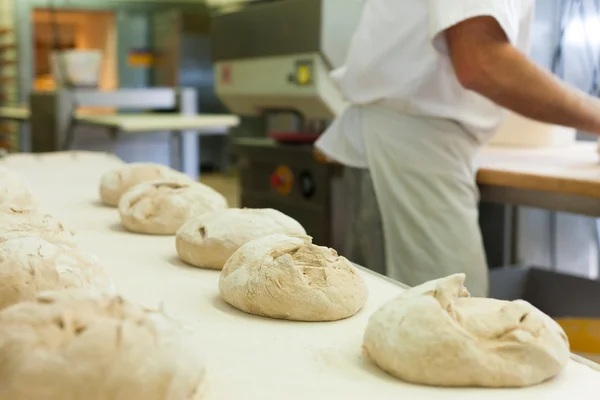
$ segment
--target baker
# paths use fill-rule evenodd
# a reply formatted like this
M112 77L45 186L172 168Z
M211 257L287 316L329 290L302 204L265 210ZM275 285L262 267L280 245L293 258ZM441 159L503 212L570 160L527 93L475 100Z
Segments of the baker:
M360 204L360 210L352 215L352 228L348 229L347 256L352 260L378 270L385 270L389 276L410 286L458 272L467 273L466 287L476 296L485 296L488 291L488 271L478 220L478 191L475 180L474 158L479 149L492 135L502 120L504 108L539 121L600 133L600 101L565 85L526 57L533 20L534 0L365 0L363 14L350 46L345 65L332 73L351 105L332 124L316 143L317 149L327 157L346 166L346 178Z

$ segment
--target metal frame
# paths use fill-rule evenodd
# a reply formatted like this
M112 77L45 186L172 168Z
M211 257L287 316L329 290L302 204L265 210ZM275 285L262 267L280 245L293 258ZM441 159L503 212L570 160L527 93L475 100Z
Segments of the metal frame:
M486 185L479 185L481 201L503 206L503 213L501 217L503 225L502 231L503 261L504 265L513 265L519 262L517 258L517 241L519 234L517 220L517 206L530 207L550 211L550 226L549 233L551 268L555 269L557 265L556 230L556 213L561 212L596 218L600 218L600 199L595 197L528 189L504 186Z
M492 203L507 204L517 206L524 206L559 212L563 212L592 217L600 217L600 198L575 195L545 191L534 190L503 186L480 185L481 200Z

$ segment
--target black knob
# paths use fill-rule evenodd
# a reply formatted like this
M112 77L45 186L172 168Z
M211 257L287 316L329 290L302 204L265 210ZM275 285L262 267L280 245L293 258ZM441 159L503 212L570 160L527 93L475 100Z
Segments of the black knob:
M316 186L313 178L310 172L305 171L300 174L299 177L300 192L302 196L308 199L314 196L316 190Z

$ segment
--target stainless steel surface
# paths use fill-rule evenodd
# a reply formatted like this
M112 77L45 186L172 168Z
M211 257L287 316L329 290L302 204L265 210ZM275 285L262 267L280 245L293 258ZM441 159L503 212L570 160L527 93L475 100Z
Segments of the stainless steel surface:
M173 152L172 159L177 160L178 164L178 170L183 171L196 179L199 179L200 159L200 139L194 130L186 130L184 131L175 131L171 138L176 142L170 146ZM183 114L189 115L198 113L198 98L196 90L186 90L180 92L176 99L176 108Z

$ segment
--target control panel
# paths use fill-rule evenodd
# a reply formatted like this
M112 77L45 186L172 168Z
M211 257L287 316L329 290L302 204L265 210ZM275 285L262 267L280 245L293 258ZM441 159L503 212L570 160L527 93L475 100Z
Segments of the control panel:
M285 145L265 139L245 138L236 140L241 186L240 206L251 208L274 208L296 219L317 244L342 249L343 245L339 232L345 225L339 221L344 209L344 202L337 190L339 181L337 170L333 165L317 161L312 146L292 145Z
M271 187L276 190L280 194L286 196L290 194L292 190L294 182L294 178L293 173L289 167L284 165L282 165L277 167L271 175L270 180Z
M291 195L292 191L296 191L305 199L310 199L316 194L316 182L311 171L307 170L300 171L296 177L293 172L287 165L280 165L274 170L270 176L270 187L283 196Z

